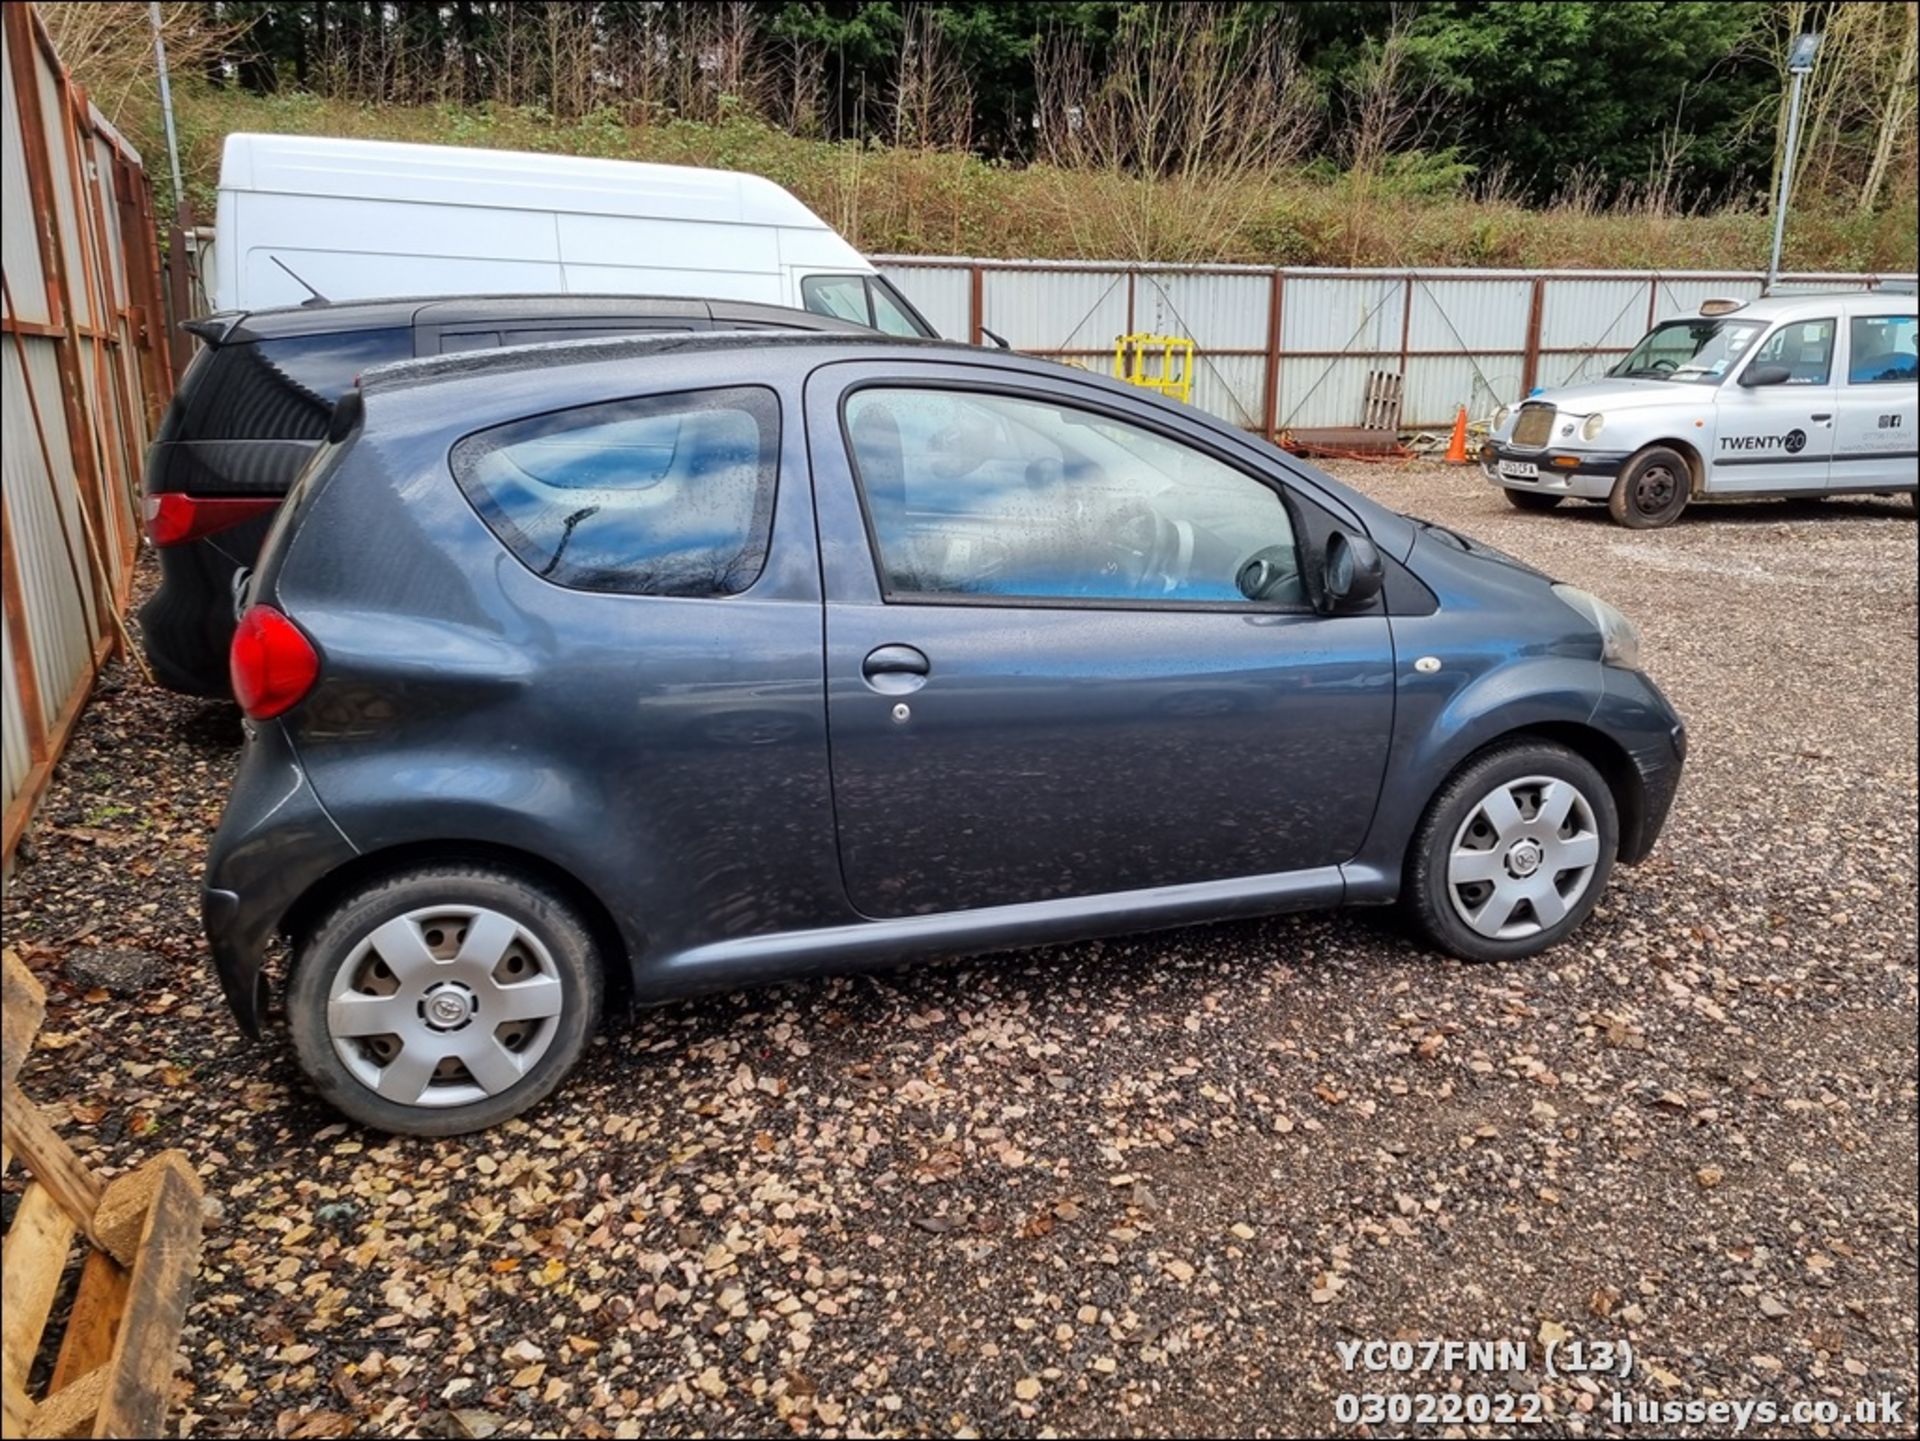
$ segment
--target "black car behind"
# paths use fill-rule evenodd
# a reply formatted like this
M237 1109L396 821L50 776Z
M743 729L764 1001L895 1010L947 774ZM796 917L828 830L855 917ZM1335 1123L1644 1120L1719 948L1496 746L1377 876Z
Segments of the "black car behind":
M188 323L204 344L184 375L148 455L144 482L147 530L160 555L162 585L139 611L145 650L157 678L172 690L208 696L228 695L228 651L235 626L232 594L236 577L252 563L278 504L310 455L324 439L334 404L366 369L396 360L521 345L676 331L749 330L865 333L861 326L804 311L750 302L642 296L532 295L320 303L282 309L222 313Z

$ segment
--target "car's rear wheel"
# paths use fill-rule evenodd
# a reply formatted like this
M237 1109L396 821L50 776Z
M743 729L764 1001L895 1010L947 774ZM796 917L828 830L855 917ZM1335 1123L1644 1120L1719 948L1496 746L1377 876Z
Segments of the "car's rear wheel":
M1503 487L1508 501L1515 508L1525 511L1537 512L1550 510L1558 506L1565 497L1560 494L1526 491Z
M1618 810L1604 778L1581 755L1552 742L1522 739L1485 750L1457 770L1432 801L1412 841L1401 905L1416 929L1435 946L1468 960L1503 960L1531 956L1560 942L1587 918L1606 885L1618 847Z
M341 899L300 948L288 997L289 1025L300 1064L322 1094L343 1113L379 1130L442 1137L482 1129L520 1114L549 1095L576 1064L598 1021L603 988L599 958L588 931L564 900L539 884L508 872L466 864L421 868L374 883Z
M1609 512L1616 523L1632 529L1660 528L1673 523L1685 509L1691 494L1691 469L1683 456L1669 448L1654 446L1635 454L1622 469L1609 496Z

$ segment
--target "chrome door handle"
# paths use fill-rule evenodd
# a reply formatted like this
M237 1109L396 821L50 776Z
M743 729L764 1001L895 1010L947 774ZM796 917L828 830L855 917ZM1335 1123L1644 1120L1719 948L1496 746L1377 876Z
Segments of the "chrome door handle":
M896 644L877 647L866 656L862 665L862 674L870 688L882 694L895 695L909 693L924 685L930 673L930 663L925 654L912 646Z

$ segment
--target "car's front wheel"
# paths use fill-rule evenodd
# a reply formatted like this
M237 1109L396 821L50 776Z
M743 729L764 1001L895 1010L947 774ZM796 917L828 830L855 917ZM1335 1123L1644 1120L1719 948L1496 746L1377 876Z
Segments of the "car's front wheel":
M562 898L527 878L481 866L441 865L413 870L366 886L338 902L300 947L288 996L289 1028L301 1066L326 1099L348 1116L382 1131L443 1137L482 1129L520 1114L549 1095L575 1066L597 1024L602 998L601 964L589 932Z
M1620 471L1609 497L1609 512L1616 523L1631 529L1661 528L1674 522L1685 509L1691 495L1691 470L1685 458L1676 451L1654 445L1634 455Z
M1565 497L1561 494L1519 490L1504 487L1507 501L1518 510L1536 512L1550 510L1558 506Z
M1618 810L1604 778L1581 755L1550 741L1521 739L1484 750L1461 767L1434 797L1411 843L1401 905L1416 929L1437 947L1470 961L1529 957L1560 942L1588 917L1607 883L1618 845Z

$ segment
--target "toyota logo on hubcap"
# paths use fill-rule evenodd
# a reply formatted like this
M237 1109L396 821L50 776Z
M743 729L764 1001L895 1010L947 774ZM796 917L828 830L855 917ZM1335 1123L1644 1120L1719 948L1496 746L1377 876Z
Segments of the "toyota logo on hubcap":
M1540 866L1542 859L1542 853L1538 844L1531 840L1524 840L1514 845L1508 856L1508 866L1511 873L1517 877L1525 877L1534 873Z

